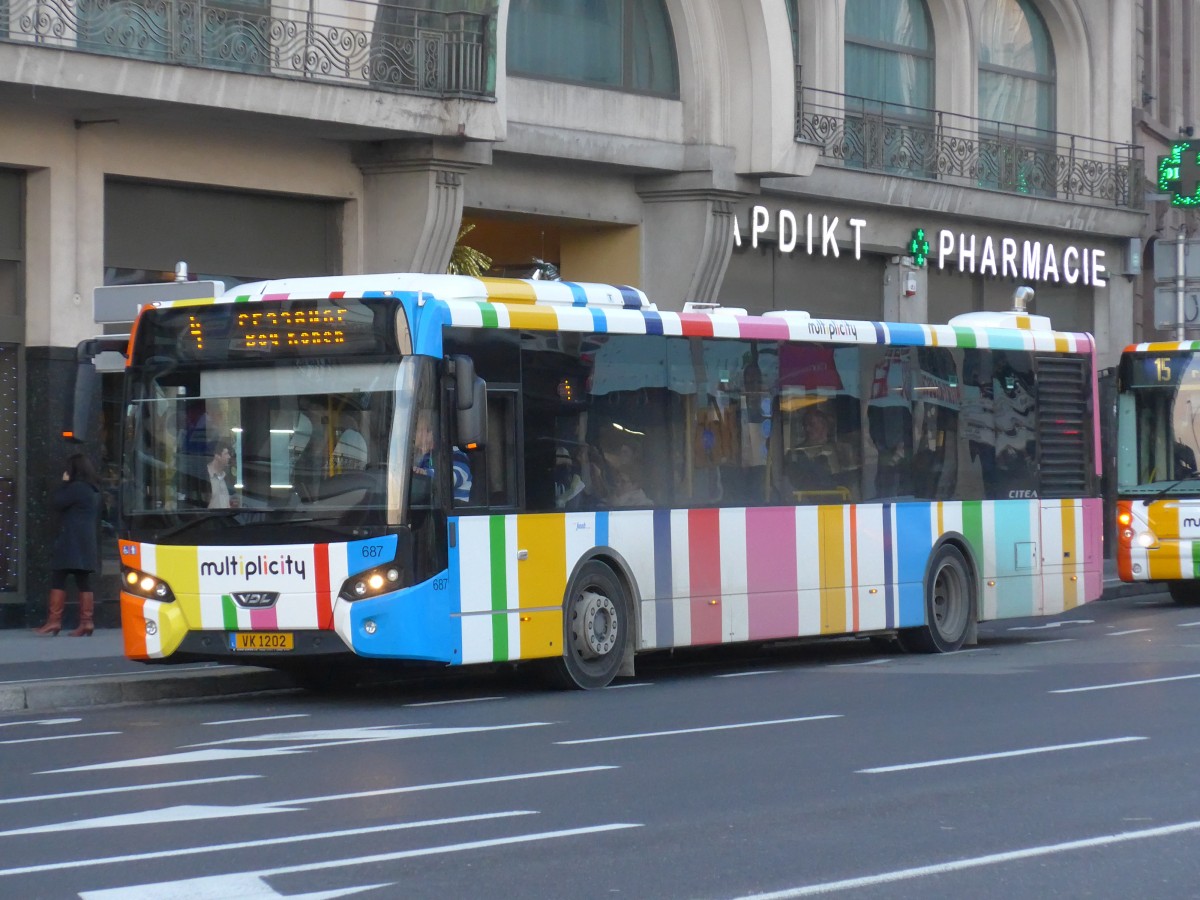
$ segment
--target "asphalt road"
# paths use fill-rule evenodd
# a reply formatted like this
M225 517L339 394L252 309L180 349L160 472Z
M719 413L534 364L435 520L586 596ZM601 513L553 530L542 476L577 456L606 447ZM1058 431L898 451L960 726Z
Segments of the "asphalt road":
M308 897L715 898L825 894L867 898L1188 897L1200 896L1200 715L1200 609L1177 608L1161 594L1091 604L1057 618L986 624L978 647L946 656L904 656L861 640L726 652L694 652L639 659L639 678L599 692L552 692L527 675L504 672L367 687L337 697L287 692L225 699L0 716L0 897L79 897L109 900Z

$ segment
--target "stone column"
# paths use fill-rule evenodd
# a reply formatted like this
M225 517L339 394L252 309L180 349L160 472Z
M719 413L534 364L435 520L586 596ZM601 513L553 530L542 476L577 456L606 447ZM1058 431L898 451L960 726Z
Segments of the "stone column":
M708 159L713 168L700 168L675 175L645 178L638 182L637 191L643 203L641 287L660 308L679 311L687 301L716 302L733 247L734 204L744 197L758 192L758 179L733 175L730 161Z
M363 174L363 266L365 272L400 272L445 273L457 237L462 217L464 175L476 166L491 164L491 143L423 140L366 145L356 151L355 160Z

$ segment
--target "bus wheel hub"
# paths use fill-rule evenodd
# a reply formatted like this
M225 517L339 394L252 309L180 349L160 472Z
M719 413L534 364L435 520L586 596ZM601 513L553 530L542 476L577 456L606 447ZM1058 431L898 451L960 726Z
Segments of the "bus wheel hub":
M617 640L618 619L615 607L607 597L592 591L584 591L575 605L572 624L572 641L574 649L584 658L592 659L601 657L610 652Z

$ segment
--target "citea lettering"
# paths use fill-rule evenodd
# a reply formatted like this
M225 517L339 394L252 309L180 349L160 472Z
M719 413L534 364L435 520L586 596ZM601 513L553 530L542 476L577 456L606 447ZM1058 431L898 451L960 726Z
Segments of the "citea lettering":
M266 554L248 558L230 553L220 561L205 561L200 563L200 576L227 577L240 576L245 580L260 576L295 576L306 580L306 565L304 559L296 559L289 554L282 557L271 557Z
M1036 490L1026 489L1021 490L1009 490L1009 499L1036 499L1038 495Z

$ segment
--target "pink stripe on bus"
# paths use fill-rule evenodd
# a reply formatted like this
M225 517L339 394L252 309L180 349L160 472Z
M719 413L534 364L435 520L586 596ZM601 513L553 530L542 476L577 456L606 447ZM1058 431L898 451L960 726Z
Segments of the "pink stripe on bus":
M770 507L746 510L746 547L748 599L749 639L756 640L799 634L798 589L795 510L788 507Z

